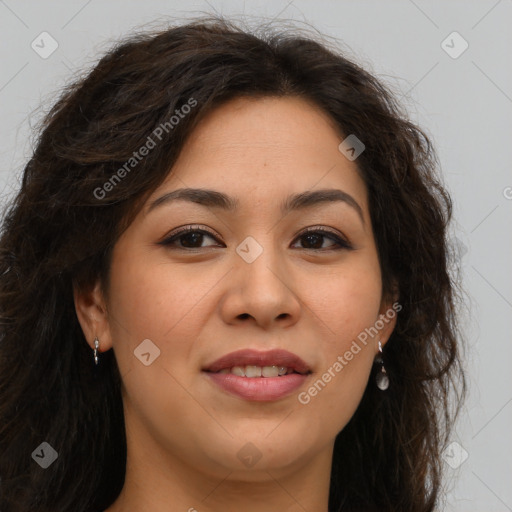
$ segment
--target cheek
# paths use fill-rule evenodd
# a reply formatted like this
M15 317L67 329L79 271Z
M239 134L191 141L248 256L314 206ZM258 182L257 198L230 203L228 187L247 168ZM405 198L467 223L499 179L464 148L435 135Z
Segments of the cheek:
M343 363L337 360L337 356L317 375L316 379L312 379L310 385L302 391L297 397L299 412L302 416L310 432L317 432L319 438L333 438L345 427L354 414L360 403L367 385L372 363L372 356L369 347L364 347L349 361L345 360L344 351L340 356Z
M329 318L328 334L321 337L318 347L322 362L309 386L300 393L297 398L300 407L306 416L312 430L316 428L327 437L335 435L344 428L355 412L365 391L375 355L373 342L371 336L362 337L366 329L374 325L378 314L379 300L375 300L374 295L363 293L363 289L347 287L354 292L346 295L333 294L333 299L337 300L338 307L333 309L333 316Z
M183 408L183 404L195 404L186 390L186 372L190 365L190 356L201 325L193 320L201 311L201 299L213 285L215 281L206 277L202 279L198 273L192 282L188 273L175 269L172 273L169 264L132 253L130 259L121 257L113 258L111 277L111 318L110 325L114 351L125 389L125 405L150 428L159 423L170 424L174 414ZM179 423L174 432L177 438L186 437L186 432L181 432ZM149 353L149 365L145 364L141 354ZM138 349L144 345L144 351Z
M334 272L313 275L309 277L303 276L301 280L304 284L301 293L307 304L317 316L320 323L324 324L327 337L338 349L342 349L346 342L356 338L366 328L374 324L378 317L381 301L382 289L380 269L375 257L354 259Z
M375 354L372 336L367 333L379 318L379 312L381 300L381 279L380 270L376 261L371 264L355 264L349 271L347 267L323 279L309 282L308 307L315 313L318 320L317 328L322 331L318 344L322 362L316 377L308 388L299 397L298 401L307 413L309 418L321 418L323 423L318 427L330 432L341 430L351 418L359 404L367 384Z
M117 319L121 320L139 336L160 338L174 328L182 328L186 322L182 321L190 314L193 307L198 301L208 283L207 279L192 279L179 267L171 271L171 267L161 260L157 260L135 254L128 258L118 258L113 265L111 283L112 309Z
M171 264L161 257L157 258L131 250L130 258L120 256L129 252L120 245L117 256L113 258L111 277L111 304L112 320L110 324L114 350L122 375L132 370L140 370L140 363L134 356L134 352L143 340L149 339L160 351L155 366L164 368L177 376L190 368L190 363L198 336L206 318L212 314L209 294L219 282L219 272L204 272L191 266ZM159 387L155 381L155 388Z

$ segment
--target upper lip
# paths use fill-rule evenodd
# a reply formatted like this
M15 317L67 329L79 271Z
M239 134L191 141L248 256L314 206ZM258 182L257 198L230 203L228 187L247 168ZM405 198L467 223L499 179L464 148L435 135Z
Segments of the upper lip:
M206 366L203 370L205 371L216 372L228 368L251 365L263 367L264 366L280 366L290 368L299 373L305 374L311 371L307 363L298 356L288 351L281 349L277 349L266 351L258 351L250 349L242 349L225 355Z

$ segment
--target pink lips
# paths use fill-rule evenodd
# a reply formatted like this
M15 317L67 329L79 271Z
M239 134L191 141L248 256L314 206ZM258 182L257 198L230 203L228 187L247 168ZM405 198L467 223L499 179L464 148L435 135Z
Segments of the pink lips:
M245 366L249 365L262 366L285 366L289 368L293 368L297 373L306 373L310 371L309 367L301 358L290 352L280 349L276 349L264 352L248 349L245 349L226 354L203 369L206 371L215 372L228 368L236 366Z
M302 385L311 371L307 364L298 356L287 351L279 349L263 352L248 349L244 349L225 355L207 366L203 370L214 383L226 391L247 400L258 401L273 401L287 396ZM243 367L248 365L261 366L278 366L293 369L295 373L290 373L277 377L257 377L253 378L243 377L228 373L215 373L225 369L229 369L235 366Z

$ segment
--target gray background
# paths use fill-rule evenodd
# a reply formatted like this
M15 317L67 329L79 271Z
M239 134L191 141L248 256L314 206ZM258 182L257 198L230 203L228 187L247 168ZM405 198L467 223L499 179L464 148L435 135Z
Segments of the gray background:
M4 204L18 187L21 171L34 143L31 128L56 99L58 90L72 77L90 67L115 39L135 28L153 27L164 19L182 19L203 13L294 19L314 25L320 32L342 39L344 51L394 88L413 119L425 129L436 145L446 185L454 198L456 220L453 225L452 242L457 251L469 304L462 320L468 343L464 356L469 376L470 394L452 439L457 443L446 456L448 499L444 510L473 512L512 511L512 349L511 338L512 288L510 223L512 215L512 140L512 71L510 51L512 47L512 0L451 2L414 0L353 2L321 0L265 1L243 2L213 0L191 2L177 1L30 1L0 0L0 141L0 195ZM59 43L54 53L44 60L30 45L45 30ZM462 50L463 40L450 34L456 30L470 46L457 59L450 56Z

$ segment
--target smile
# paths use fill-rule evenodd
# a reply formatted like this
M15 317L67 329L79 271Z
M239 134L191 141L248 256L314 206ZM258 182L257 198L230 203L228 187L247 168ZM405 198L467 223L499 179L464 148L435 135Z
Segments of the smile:
M225 368L215 373L236 375L241 377L254 378L261 377L268 378L282 376L292 373L298 373L294 369L283 366L263 366L263 367L251 365L245 366L235 366L231 368Z
M296 355L284 350L272 350L264 352L247 349L229 353L203 368L203 372L216 388L245 400L254 401L273 401L285 398L301 387L311 373L309 365Z

